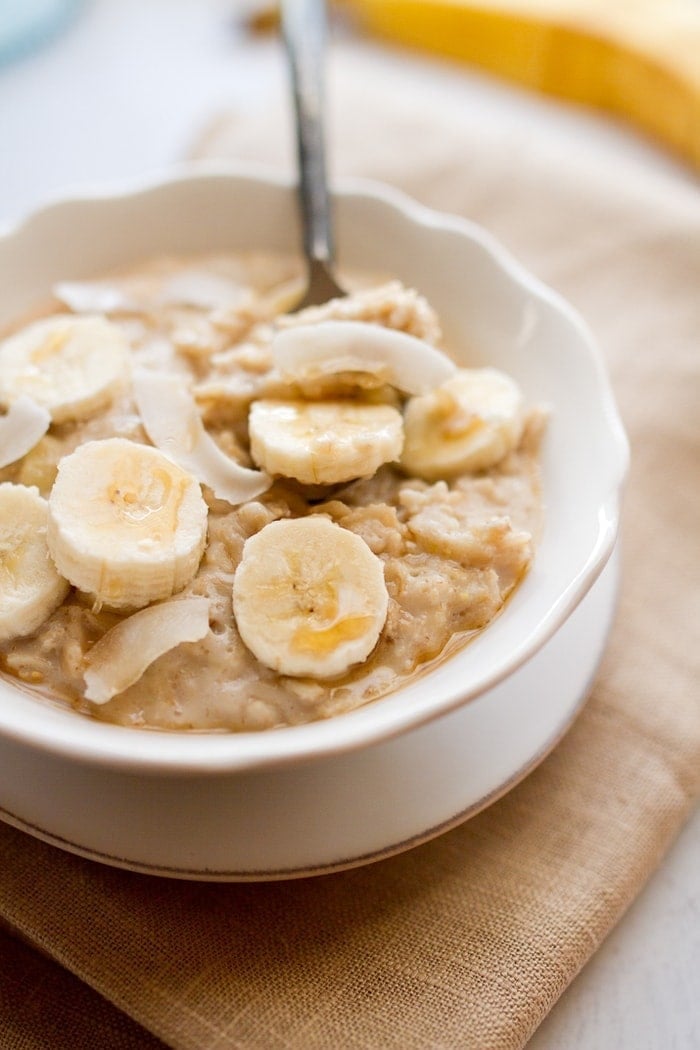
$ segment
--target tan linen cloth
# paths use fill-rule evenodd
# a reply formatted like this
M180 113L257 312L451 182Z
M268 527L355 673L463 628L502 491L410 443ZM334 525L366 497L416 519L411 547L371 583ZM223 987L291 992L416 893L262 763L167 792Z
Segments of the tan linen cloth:
M246 885L184 883L121 872L59 852L8 827L0 827L0 917L170 1047L186 1050L313 1048L466 1048L500 1050L522 1047L550 1008L626 909L663 856L700 791L699 607L700 443L700 198L691 177L681 170L646 174L632 160L613 165L586 145L537 137L529 127L501 126L460 108L445 85L414 82L398 64L342 53L333 80L334 171L370 175L401 187L427 204L482 221L536 272L572 299L593 326L607 357L634 451L624 524L622 593L612 640L589 702L562 744L515 791L461 827L404 855L345 873L289 883ZM75 978L17 945L26 1000L13 993L14 950L4 942L0 989L13 1014L0 1017L2 1048L138 1046L137 1028L102 1039L115 1017L76 989ZM208 155L290 161L288 113L280 106L221 123L199 148ZM86 1041L84 1019L75 1015L76 994L95 1015L96 1042ZM32 1042L38 1003L43 1003L53 1022Z

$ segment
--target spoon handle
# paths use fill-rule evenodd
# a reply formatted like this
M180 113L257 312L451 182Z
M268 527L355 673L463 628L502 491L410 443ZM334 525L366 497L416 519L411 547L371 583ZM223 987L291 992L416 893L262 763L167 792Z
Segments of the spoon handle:
M319 262L329 266L333 260L333 249L329 197L327 188L323 123L323 63L327 30L325 0L281 0L282 26L292 83L296 124L299 177L299 193L302 217L304 250L309 263Z

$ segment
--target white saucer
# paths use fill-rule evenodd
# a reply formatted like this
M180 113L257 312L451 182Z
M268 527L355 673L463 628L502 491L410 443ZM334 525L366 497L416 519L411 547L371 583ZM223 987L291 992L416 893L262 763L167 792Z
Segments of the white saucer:
M117 867L173 877L225 881L280 879L340 870L396 854L454 827L500 797L532 770L556 745L584 703L603 652L615 603L618 561L613 557L583 601L553 637L509 679L456 711L394 739L367 749L295 766L220 776L192 775L184 792L182 778L96 769L69 762L60 756L33 754L20 743L0 741L0 818L58 847Z

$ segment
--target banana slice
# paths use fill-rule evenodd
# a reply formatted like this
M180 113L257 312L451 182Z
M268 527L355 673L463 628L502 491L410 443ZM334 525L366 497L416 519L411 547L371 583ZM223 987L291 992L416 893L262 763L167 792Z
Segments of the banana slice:
M318 515L304 518L274 521L245 542L243 556L234 576L233 604L237 627L244 643L262 663L284 675L324 679L340 675L351 666L366 659L376 644L387 616L388 598L382 563L359 536Z
M86 699L99 704L105 703L140 679L147 668L160 656L185 642L196 642L205 637L209 629L209 601L203 597L186 597L153 606L136 612L113 627L94 645L87 655L87 669L84 675Z
M461 473L484 470L493 466L518 445L523 431L523 400L518 386L508 375L494 368L463 369L429 394L408 400L404 415L405 441L401 462L402 467L407 473L432 481L453 477Z
M129 379L129 348L127 340L120 328L101 317L78 317L58 315L34 322L0 344L0 403L8 406L24 393L49 411L55 423L88 418L106 406Z
M195 401L182 377L138 368L134 374L134 393L145 430L153 443L174 462L197 477L199 481L212 489L217 497L235 505L256 497L271 486L271 478L264 473L244 467L225 455L204 427Z
M96 602L117 609L134 609L168 597L182 589L195 575L206 543L207 509L197 481L155 449L120 438L88 442L61 460L49 501L48 545L59 572L82 591L94 595Z
M269 473L297 479L305 484L333 484L357 478L372 476L381 464L399 459L403 443L403 421L397 409L385 404L361 404L351 400L318 402L260 400L252 404L249 416L249 430L252 458Z
M34 448L48 430L51 419L49 412L26 395L20 395L10 406L6 414L0 418L0 469L22 458Z
M63 601L69 590L69 584L58 572L49 555L46 538L48 506L36 489L6 482L0 485L0 642L32 634Z
M353 321L327 321L308 325L297 325L277 331L271 345L274 363L285 378L294 381L304 381L341 373L371 374L379 385L386 383L408 394L424 394L457 372L456 365L444 354L426 342L403 332L382 325Z

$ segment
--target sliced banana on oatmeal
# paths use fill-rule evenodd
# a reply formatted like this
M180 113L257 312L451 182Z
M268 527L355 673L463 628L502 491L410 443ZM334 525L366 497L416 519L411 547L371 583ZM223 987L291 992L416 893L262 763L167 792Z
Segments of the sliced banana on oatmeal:
M366 659L377 643L387 616L388 596L381 561L359 536L318 515L272 522L246 541L233 584L233 609L242 641L263 664L284 675L323 679L339 676L353 665Z
M429 343L400 331L382 325L355 321L324 321L316 324L298 325L280 330L274 335L271 346L274 362L284 378L297 381L315 379L331 375L352 373L371 374L379 385L388 384L408 394L424 394L455 373L457 368L453 361Z
M156 449L120 438L88 442L61 460L49 500L48 547L60 573L82 591L94 596L96 603L118 609L135 609L168 597L182 589L195 576L206 542L208 512L197 481Z
M129 346L125 335L119 327L101 317L56 315L32 323L0 343L0 403L9 406L22 395L26 395L49 411L54 423L85 419L107 406L114 396L128 382L129 366Z
M518 386L511 377L495 368L462 369L430 393L409 400L404 411L405 442L400 464L406 472L431 481L450 478L464 472L484 470L493 466L519 444L524 424L522 395Z
M0 469L24 457L34 448L48 430L51 419L49 412L26 395L22 395L11 403L5 415L0 417Z
M136 400L144 427L151 441L174 462L197 477L199 481L211 488L217 497L235 505L256 497L270 487L271 479L267 474L244 467L225 455L204 427L196 402L183 377L139 368L134 374L133 386Z
M296 479L305 484L333 484L373 475L383 463L398 460L403 446L403 422L400 412L391 406L383 404L365 404L350 400L315 402L271 400L260 400L252 404L249 416L249 430L251 454L255 462L269 473Z
M32 634L63 601L69 590L69 583L60 575L50 557L46 539L48 506L36 489L7 482L0 484L0 642Z

